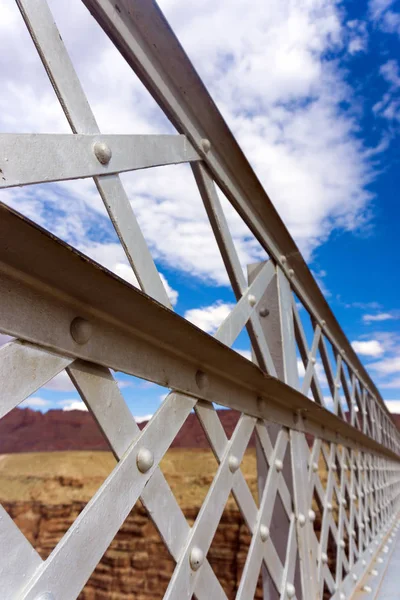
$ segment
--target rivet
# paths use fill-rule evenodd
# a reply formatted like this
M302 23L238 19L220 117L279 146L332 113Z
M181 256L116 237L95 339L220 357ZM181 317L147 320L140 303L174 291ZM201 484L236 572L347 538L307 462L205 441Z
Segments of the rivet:
M316 518L316 514L315 513L311 508L308 512L308 515L310 522L314 522Z
M288 598L292 598L294 597L296 592L295 589L294 585L290 583L287 583L286 586L286 594Z
M343 470L346 471L348 470L348 468L347 464L343 464Z
M332 504L328 502L326 506L326 507L329 512L333 510L333 508Z
M153 466L154 462L154 458L153 454L149 449L145 448L141 448L138 453L136 458L137 466L140 472L145 473Z
M278 459L276 459L275 462L275 467L278 472L282 471L283 467L283 463L282 460Z
M261 525L260 528L260 537L263 543L264 542L269 538L270 533L269 528L265 525Z
M354 537L355 539L356 535L356 531L354 530L353 529L351 533L352 537Z
M383 563L383 559L382 557L378 557L377 560L378 563L381 564Z
M347 502L345 498L342 498L341 500L341 504L346 507L347 506Z
M341 386L340 387L340 383L337 382L336 384L335 382L335 386L338 390Z
M192 570L196 571L200 568L204 561L204 554L202 550L201 549L197 547L193 547L190 554L190 563Z
M305 518L304 514L300 513L297 518L299 524L302 528L304 526L306 522L306 518Z
M282 255L280 258L280 259L283 264L286 263L286 256Z
M325 319L324 321L323 319L321 322L321 327L325 327L326 323Z
M82 345L88 342L92 334L93 329L91 323L85 319L77 317L72 320L70 327L70 332L71 336L76 343Z
M360 523L360 527L363 531L365 528L365 527L364 523Z
M104 165L108 164L110 161L112 156L112 152L108 145L103 142L96 142L93 147L93 150L96 157L99 162Z
M375 569L372 569L370 573L373 576L378 576L379 572Z
M312 466L312 469L314 473L317 472L318 472L318 465L315 461Z
M362 591L367 592L365 593L370 593L372 592L372 588L370 586L366 585L364 587L363 585Z
M288 272L289 277L293 277L294 275L294 271L293 269L289 269Z
M326 564L328 561L328 557L326 553L322 553L321 555L321 559L322 563Z
M266 307L262 307L259 311L259 315L262 317L266 317L269 316L270 312L268 308Z
M208 382L209 383L207 374L200 370L198 370L195 376L195 380L197 385L200 390L204 389L208 386Z
M237 471L240 465L240 463L237 457L233 455L231 455L228 460L229 466L230 471L233 473Z
M356 581L358 580L358 577L356 573L353 573L352 576L353 580Z
M311 357L311 362L312 364L316 364L316 358L315 357Z
M357 496L354 494L352 494L352 500L355 501L357 500Z
M340 540L339 545L341 548L345 548L345 542L342 538L342 540Z
M248 301L250 306L254 307L256 305L257 301L256 297L254 295L250 294L249 296L248 294Z
M331 464L331 468L333 471L337 471L337 467L335 463L333 463Z
M371 556L373 553L373 549L370 549L369 552Z
M364 566L364 568L367 564L367 562L364 558L362 561L362 566Z
M201 143L201 146L204 152L207 153L209 152L211 148L211 144L209 140L205 138L203 138L200 143Z

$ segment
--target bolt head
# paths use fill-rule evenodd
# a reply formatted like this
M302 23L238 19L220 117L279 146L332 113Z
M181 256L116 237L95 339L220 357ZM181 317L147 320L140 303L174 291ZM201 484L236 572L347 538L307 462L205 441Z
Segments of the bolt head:
M207 374L200 370L199 369L196 373L195 377L196 383L199 389L202 390L207 388L209 383L209 382Z
M352 577L353 579L353 581L357 581L358 579L358 577L356 573L353 573Z
M260 528L260 537L263 543L264 542L269 538L270 533L269 528L265 525L261 525Z
M294 275L294 271L293 269L289 269L288 272L289 277L293 277Z
M366 585L364 587L363 585L362 591L367 592L365 593L370 593L372 592L372 588L370 586Z
M286 256L282 255L280 258L280 259L283 264L286 263Z
M345 547L345 542L342 538L342 540L340 540L339 545L343 550Z
M75 317L71 323L70 328L70 332L71 336L76 343L80 345L86 344L89 340L92 334L93 329L91 323L85 319L80 317Z
M310 509L308 512L308 515L310 522L314 522L316 518L316 515L314 511Z
M197 547L193 547L190 553L190 565L192 569L192 570L197 571L202 565L204 561L204 555L203 551L199 548Z
M306 519L304 514L300 513L299 514L297 518L298 522L300 526L300 527L304 527L305 523L306 523Z
M314 473L317 472L318 472L318 465L315 461L312 466L312 469Z
M378 572L376 569L372 569L370 573L373 576L378 576L379 573Z
M296 593L294 585L290 583L287 583L286 586L286 597L290 599L294 597Z
M248 301L250 306L254 307L256 305L257 301L256 297L254 295L250 294L249 296L248 294Z
M207 153L210 151L211 147L211 143L208 139L204 138L201 141L201 147L204 152Z
M323 564L326 564L328 561L328 557L326 553L322 553L321 556L321 560Z
M281 472L283 468L283 464L282 460L278 459L276 459L275 462L275 467L278 472Z
M232 455L229 458L228 463L229 461L229 468L232 473L235 473L238 469L240 465L240 462L236 456Z
M102 142L96 142L93 147L93 150L96 157L99 162L103 165L107 165L110 161L112 156L112 152L108 145Z
M329 512L333 510L333 508L332 504L328 502L326 506L326 507Z
M270 312L268 308L266 307L262 307L259 312L259 314L261 317L265 317L269 316Z
M154 458L153 454L149 449L145 448L141 448L138 452L136 462L137 462L137 466L140 472L145 473L150 470L154 463Z
M367 564L366 560L364 558L362 561L362 566L364 566L364 568Z

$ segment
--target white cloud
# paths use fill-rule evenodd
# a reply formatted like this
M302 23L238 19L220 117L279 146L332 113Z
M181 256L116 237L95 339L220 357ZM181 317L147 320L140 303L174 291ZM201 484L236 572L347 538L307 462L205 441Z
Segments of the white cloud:
M165 276L161 273L160 272L160 277L166 291L169 299L172 305L175 306L178 300L178 295L179 297L178 291L173 289L169 284Z
M247 359L247 360L252 361L252 355L251 350L243 349L239 349L233 348L235 351Z
M75 400L66 400L58 403L61 405L63 411L69 411L73 410L86 411L88 410L86 406L83 401Z
M368 364L368 367L376 372L381 375L389 375L395 373L400 373L400 355L396 356L393 356L389 358L384 359L380 361Z
M389 411L389 412L393 413L398 414L400 413L400 400L385 400L385 403Z
M354 53L363 45L362 22L344 21L344 14L335 0L275 0L258 4L255 10L249 10L246 0L236 0L228 5L223 0L189 3L178 0L164 0L160 4L178 35L291 232L307 257L337 228L353 230L363 225L366 207L371 197L367 190L372 174L354 115L343 111L343 101L356 106L357 100L346 82L347 75L334 58L335 51ZM190 169L178 166L124 175L129 199L155 258L166 265L220 285L227 283L227 277ZM116 133L165 133L173 130L154 102L80 2L71 0L68 4L51 0L51 7L102 131ZM16 8L11 0L5 0L4 16L0 24L0 67L2 71L2 96L0 102L0 129L7 131L68 132L68 127ZM92 183L86 181L36 188L33 193L26 189L4 192L2 199L76 245L89 247L86 237L93 235L95 219L104 219L105 211ZM242 265L265 257L239 218L230 211L229 220ZM122 255L110 268L126 263ZM103 239L105 254L112 244Z
M400 12L395 12L397 11L392 9L395 8L396 0L370 0L369 5L369 10L371 18L379 27L383 32L388 33L396 34L400 36Z
M383 389L400 389L400 377L398 377L391 380L379 383L379 387Z
M376 314L364 314L362 318L365 323L376 322L382 321L391 320L395 318L391 313L378 313Z
M140 287L137 278L132 268L126 261L124 251L119 243L93 243L80 246L81 251L91 258L105 267L135 287ZM179 292L171 287L164 274L160 272L159 274L168 296L173 306L178 302Z
M153 414L147 414L149 415L139 416L134 416L134 418L137 423L141 423L147 421L149 421L153 416Z
M366 21L354 20L347 22L348 34L349 37L348 42L348 52L352 55L356 54L360 52L364 52L367 50L368 40L368 36L367 25Z
M400 96L399 92L400 88L400 69L399 65L395 60L391 59L381 66L380 73L385 80L389 84L388 91L383 95L382 99L373 106L373 111L378 115L392 121L400 121Z
M200 308L190 309L185 312L184 317L198 327L210 334L213 334L218 328L231 311L234 305L229 303L226 303L219 301L212 305Z
M356 352L361 355L367 356L371 356L375 357L384 353L384 349L381 343L377 340L369 340L367 341L355 341L351 342L351 345Z
M66 371L64 370L57 375L44 386L45 389L56 391L75 391L75 387L73 384Z
M19 406L21 408L29 407L34 408L48 408L51 403L49 400L44 399L40 397L33 396L23 401Z

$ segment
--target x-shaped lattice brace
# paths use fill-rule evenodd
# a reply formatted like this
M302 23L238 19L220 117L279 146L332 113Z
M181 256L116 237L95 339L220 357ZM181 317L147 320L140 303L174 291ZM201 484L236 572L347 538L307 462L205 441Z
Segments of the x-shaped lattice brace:
M166 596L173 598L177 589L201 597L225 598L224 592L204 557L231 489L253 536L240 593L241 597L256 585L255 566L264 560L278 590L292 598L295 592L291 587L297 545L301 562L303 597L311 597L316 588L316 575L312 565L317 559L316 537L306 516L313 498L306 493L307 478L303 466L310 452L303 434L282 430L273 449L264 425L257 423L257 432L270 468L259 512L238 466L255 424L254 418L242 415L231 440L227 440L215 411L211 405L180 394L171 393L144 431L140 433L124 402L112 375L107 369L62 357L29 344L14 342L0 350L0 368L6 382L2 410L4 414L65 368L99 424L120 462L47 560L43 562L2 509L0 525L0 539L7 545L2 574L10 589L24 588L24 598L32 598L47 585L61 598L68 598L79 591L137 499L140 495L177 565ZM146 158L146 141L142 140L144 152L134 163L119 161L117 171L190 161L238 302L215 337L230 346L246 323L258 363L272 375L275 369L255 308L275 273L272 263L265 265L249 288L246 283L212 179L198 154L186 140L172 136L161 143L157 155ZM76 151L78 160L71 160L62 173L45 174L54 180L81 176L79 160L90 134L100 145L94 153L100 164L106 158L105 136L100 136L92 113L50 13L44 0L18 0L19 6L75 136L54 141ZM159 461L194 406L221 466L195 524L191 531L158 466ZM95 176L95 182L142 289L167 306L169 302L152 259L118 176L113 174L103 175L102 167L93 160L86 167L86 172ZM318 324L310 354L293 299L286 276L279 268L277 273L281 295L281 316L294 312L299 348L306 370L302 391L306 394L310 385L317 400L324 403L313 364L318 344L328 379L335 389L333 394L336 409L342 412L338 392L341 381L353 422L358 423L353 406L355 401L362 411L364 431L382 439L382 414L369 398L370 417L367 410L368 392L357 389L354 376L349 391L338 354L336 377L332 371ZM267 499L274 496L278 490L291 524L285 566L281 564L273 544L266 534L268 519ZM290 509L290 496L285 482L271 464L277 460L285 435L289 435L294 483L295 518ZM293 324L286 323L285 381L298 388L296 360L293 350ZM195 570L196 556L191 556L193 548L204 554L201 569ZM33 183L22 169L16 175L16 183ZM333 479L331 485L338 497L349 484L342 477L339 492ZM214 504L217 508L206 533L204 525ZM343 510L340 523L349 529L348 517ZM117 502L112 502L117 489L122 492ZM26 578L21 580L21 570L14 567L21 564ZM13 141L24 145L23 138ZM362 510L365 518L367 500ZM78 543L86 537L88 544ZM375 533L374 521L370 535ZM131 154L127 145L125 155Z

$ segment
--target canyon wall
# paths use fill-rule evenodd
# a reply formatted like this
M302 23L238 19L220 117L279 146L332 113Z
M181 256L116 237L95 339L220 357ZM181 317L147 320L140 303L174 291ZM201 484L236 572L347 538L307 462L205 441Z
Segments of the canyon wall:
M137 504L130 514L103 557L79 597L80 600L154 600L162 598L167 588L175 563L168 553L158 533L141 505ZM15 502L2 504L42 557L46 558L86 504L78 501L68 505L51 505L38 502ZM229 599L235 597L250 542L249 533L238 511L231 509L226 508L207 557ZM188 521L191 525L198 513L195 508L184 511ZM255 598L262 599L261 588L259 584Z

